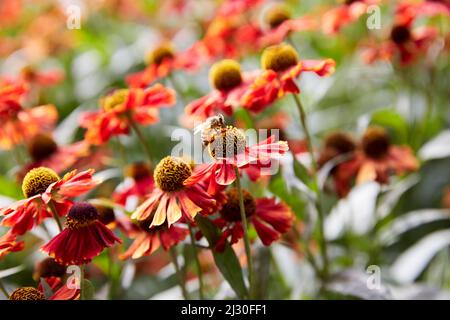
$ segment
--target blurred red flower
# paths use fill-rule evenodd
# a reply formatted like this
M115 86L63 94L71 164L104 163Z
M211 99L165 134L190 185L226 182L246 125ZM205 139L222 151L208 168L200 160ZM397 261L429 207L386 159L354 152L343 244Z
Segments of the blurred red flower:
M116 90L101 99L100 103L101 107L101 111L89 112L85 113L81 120L81 126L87 129L85 139L89 142L96 145L106 143L113 135L128 134L130 129L131 121L143 125L149 125L159 121L159 113L158 108L170 106L175 103L175 92L171 89L165 87L159 84L157 84L147 89L122 89Z

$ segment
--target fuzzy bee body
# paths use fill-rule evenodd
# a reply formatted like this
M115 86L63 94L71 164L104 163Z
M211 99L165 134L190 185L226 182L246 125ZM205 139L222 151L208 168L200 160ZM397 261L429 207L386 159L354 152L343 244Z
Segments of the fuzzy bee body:
M223 115L219 114L217 116L213 116L208 118L205 122L201 124L194 129L194 133L201 132L201 139L204 146L207 146L214 141L215 137L224 130L226 130L226 126L225 121Z

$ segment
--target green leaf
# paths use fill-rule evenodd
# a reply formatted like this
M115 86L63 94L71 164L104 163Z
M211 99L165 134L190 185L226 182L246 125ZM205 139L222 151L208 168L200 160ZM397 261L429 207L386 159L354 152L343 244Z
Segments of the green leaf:
M196 221L198 226L212 248L211 250L213 254L215 262L224 277L228 282L240 299L247 297L248 293L245 285L241 267L238 259L230 244L227 242L223 252L217 252L214 247L220 236L218 228L208 219L197 215Z
M81 291L81 300L92 300L94 297L95 290L93 285L89 280L85 279L83 279Z
M373 113L371 119L371 124L373 124L385 127L390 130L393 135L391 135L394 142L398 144L403 144L407 143L408 137L408 124L406 120L400 115L392 110L387 109L383 109Z
M298 218L302 218L304 214L305 204L300 198L300 194L298 190L292 188L291 192L287 189L286 183L282 175L279 173L273 177L269 185L269 190L275 195L285 202L288 206L289 205Z
M10 180L3 176L0 176L0 186L1 194L4 196L10 197L16 199L18 199L22 197L22 192L19 186L14 182Z

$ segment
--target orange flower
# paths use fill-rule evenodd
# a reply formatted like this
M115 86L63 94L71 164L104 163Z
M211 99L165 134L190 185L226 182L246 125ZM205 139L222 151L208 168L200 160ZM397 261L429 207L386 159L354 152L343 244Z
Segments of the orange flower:
M149 125L159 121L159 113L158 108L166 106L172 106L175 102L175 92L171 89L165 87L159 84L157 84L147 89L124 89L116 90L100 100L101 110L94 112L89 112L85 113L81 120L81 126L87 129L85 137L88 142L99 145L104 143L110 139L113 135L128 134L131 121L144 125Z
M124 260L129 259L137 259L144 256L148 256L152 254L161 247L166 251L170 249L173 246L184 240L189 233L189 229L173 225L169 228L167 225L163 225L156 227L149 227L151 223L151 219L139 221L137 225L133 225L135 229L131 235L134 241L126 251L120 255L120 259Z
M192 221L197 214L202 211L209 212L214 209L216 202L204 189L201 184L194 184L187 186L182 183L190 177L192 172L190 167L184 160L169 156L162 159L154 171L154 178L156 186L145 202L138 207L132 215L132 219L143 220L151 219L150 228L163 225L166 221L169 228L175 223L183 218L187 221Z
M257 233L264 245L268 246L278 239L291 228L294 219L294 215L288 206L281 202L277 202L274 198L260 198L255 200L249 192L245 190L243 190L245 211L249 222L254 226ZM226 242L230 237L230 243L233 244L243 237L243 231L241 221L239 202L239 196L237 190L234 188L227 192L227 198L222 208L219 212L220 218L216 219L214 222L223 232L216 244L216 250L223 251Z
M360 147L354 152L354 156L336 166L333 172L333 178L336 184L336 190L339 196L343 197L347 195L350 190L353 181L359 184L369 181L376 181L383 184L388 184L390 175L402 175L406 173L416 171L419 167L419 163L408 146L400 146L392 145L385 129L377 126L372 126L367 129L362 139Z
M22 81L13 81L4 79L0 79L0 121L2 125L0 128L0 148L5 149L9 149L24 142L38 132L50 130L54 125L58 117L56 109L53 105L45 105L26 109L22 107L21 103L24 96L27 91L26 86Z
M346 0L345 3L331 9L323 14L321 23L323 32L328 35L337 33L344 27L354 22L367 12L367 9L369 6L378 4L381 0Z
M239 106L242 96L256 77L256 74L241 73L240 64L234 60L226 59L213 65L210 70L210 82L213 89L210 93L188 104L185 110L187 115L199 120L203 121L216 114L222 112L229 116L233 115L233 110Z
M223 186L231 185L236 180L235 167L245 171L250 170L250 175L253 179L257 176L262 175L272 174L271 169L272 161L280 158L289 148L285 141L275 141L273 136L257 144L250 146L246 146L246 137L242 131L232 126L225 126L222 122L222 127L210 129L212 128L207 129L209 135L208 140L204 140L212 159L212 163L206 163L198 166L184 184L188 186L196 185L200 182L206 182L208 186L208 193L215 195Z
M35 69L35 68L31 66L27 66L21 70L20 78L27 83L31 85L37 85L43 87L56 85L57 84L64 80L64 72L59 69L52 69L43 71L39 71Z
M272 46L265 49L261 59L261 63L264 70L242 97L241 102L244 107L254 112L259 112L271 104L277 99L288 93L298 94L300 90L294 81L304 72L313 72L320 76L327 76L333 73L335 69L335 61L331 59L321 60L299 60L298 54L292 46L283 43L281 44Z
M46 298L44 294L43 286L40 284L38 289L31 287L21 287L12 292L9 297L9 300L30 300L34 301L43 300L79 300L80 296L80 289L69 289L69 287L65 285L62 286L55 292L50 297Z
M398 57L401 65L407 65L415 61L421 55L426 53L431 44L436 40L439 34L437 29L433 27L424 26L413 28L414 20L421 16L450 15L450 9L444 4L432 2L413 3L405 2L397 6L393 25L390 32L389 38L379 44L371 45L367 45L363 50L363 60L367 63L372 63L378 60L386 60L391 61Z
M154 182L152 173L150 168L148 164L142 162L138 162L131 165L126 168L125 173L128 179L125 180L123 184L116 189L113 194L113 198L114 202L123 206L127 207L128 203L132 201L134 202L137 200L138 205L144 197L152 191L154 187Z
M201 65L202 59L202 51L200 47L195 45L183 52L175 53L171 45L166 43L163 43L149 54L146 60L147 66L144 70L127 76L126 81L131 88L145 88L156 80L165 78L174 71L179 70L183 70L192 71L196 69Z
M22 185L22 189L26 199L20 200L0 210L0 215L5 216L0 225L11 227L12 233L20 235L38 225L46 218L53 215L46 206L50 203L55 206L57 212L60 216L64 216L73 203L68 198L78 196L90 190L101 182L93 179L93 170L84 171L77 174L75 170L67 174L61 179L53 170L44 167L41 167L30 170L24 178Z
M24 242L22 241L17 241L17 235L13 233L12 233L10 229L7 233L0 237L0 259L1 259L9 253L11 252L15 252L23 250L24 246Z
M288 8L282 5L275 5L268 10L265 16L265 21L269 28L269 30L264 33L259 40L261 47L265 47L269 45L277 44L283 41L287 36L293 32L297 32L315 30L318 26L316 19L311 16L306 15L302 17L292 18Z
M56 236L41 248L41 251L47 253L59 263L63 265L79 265L88 263L102 252L104 248L113 246L115 242L122 243L121 239L115 236L114 233L98 220L99 216L97 211L93 205L85 202L75 203L70 209L67 216L66 225L63 231Z
M22 180L28 171L34 168L41 167L47 167L54 170L57 173L62 173L75 164L77 160L89 154L89 144L85 141L76 142L70 145L59 146L49 134L39 133L34 136L28 144L28 152L31 157L32 161L24 166L18 174L19 179Z

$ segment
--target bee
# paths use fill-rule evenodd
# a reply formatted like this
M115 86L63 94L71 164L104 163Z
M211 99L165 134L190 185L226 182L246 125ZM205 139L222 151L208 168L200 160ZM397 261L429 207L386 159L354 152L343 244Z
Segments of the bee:
M215 137L220 133L226 130L226 126L224 118L222 114L219 114L216 116L209 117L206 121L199 125L194 129L194 134L201 132L201 139L204 146L207 146L214 141Z

